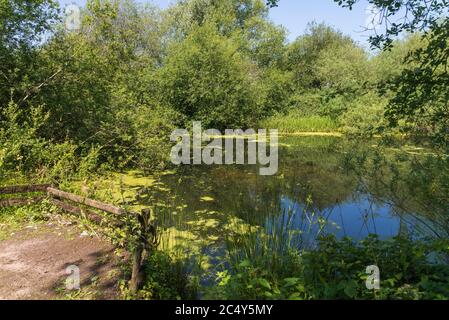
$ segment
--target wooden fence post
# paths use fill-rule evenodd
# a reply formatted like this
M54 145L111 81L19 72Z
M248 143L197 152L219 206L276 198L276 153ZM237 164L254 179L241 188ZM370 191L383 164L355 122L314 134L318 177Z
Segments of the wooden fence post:
M139 224L140 231L139 238L137 242L136 247L133 253L132 264L132 274L130 284L130 291L135 294L139 290L141 289L143 284L145 280L144 269L144 260L152 251L158 244L157 233L156 229L150 222L151 216L151 212L148 208L141 211L141 214L136 214L136 217Z
M143 245L139 242L134 250L132 258L132 274L130 284L130 289L131 293L135 294L136 293L140 290L144 282L143 258L144 253L144 249Z

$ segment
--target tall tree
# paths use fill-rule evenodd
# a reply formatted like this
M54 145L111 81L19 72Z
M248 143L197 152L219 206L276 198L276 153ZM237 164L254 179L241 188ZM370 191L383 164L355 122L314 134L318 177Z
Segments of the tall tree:
M238 47L232 40L219 34L213 23L207 23L193 30L184 41L172 45L159 77L164 99L167 104L184 115L189 119L199 120L203 121L205 126L220 129L245 126L250 124L258 117L260 103L256 89L257 67L242 54L238 52Z
M30 83L26 81L36 64L36 50L42 42L43 37L47 35L51 32L51 28L57 20L57 3L51 0L0 0L0 108L5 107L10 99L17 101L26 97L30 92L42 83ZM0 110L0 120L1 118L1 109Z
M366 80L367 68L367 56L364 50L358 46L351 38L324 24L311 23L305 33L288 46L284 67L292 74L292 81L294 94L291 103L294 108L304 114L314 114L318 113L336 118L348 107L348 101L352 100L359 94Z
M379 24L383 24L385 32L377 33L370 37L371 44L375 47L383 49L390 49L393 44L395 38L404 32L420 32L427 45L423 48L419 48L410 53L404 61L412 67L406 69L389 83L388 88L397 94L391 99L386 111L386 117L390 120L390 124L396 126L401 119L411 124L410 128L421 133L433 135L436 142L448 148L449 144L449 76L448 66L449 60L449 0L367 0L377 8ZM351 9L360 0L333 0L340 5Z

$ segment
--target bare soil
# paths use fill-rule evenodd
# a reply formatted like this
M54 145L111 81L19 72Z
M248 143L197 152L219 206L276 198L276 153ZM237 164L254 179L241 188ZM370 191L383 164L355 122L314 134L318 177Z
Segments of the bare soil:
M65 225L48 223L34 225L25 227L20 231L12 235L9 239L0 241L0 300L9 299L46 299L62 299L66 298L79 299L114 299L118 297L117 281L120 274L118 264L118 259L114 252L114 247L107 241L96 235L88 234L75 225ZM80 290L67 290L65 282L69 274L66 273L66 267L76 265L80 271Z

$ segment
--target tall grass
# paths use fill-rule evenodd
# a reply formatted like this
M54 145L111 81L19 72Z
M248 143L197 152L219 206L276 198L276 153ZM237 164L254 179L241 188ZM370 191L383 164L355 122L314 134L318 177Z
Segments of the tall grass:
M260 123L260 127L267 128L277 129L281 132L285 133L308 132L333 132L338 130L338 126L337 122L333 120L329 117L315 116L302 116L291 114L285 115L277 115L270 118L264 120Z
M253 265L261 266L266 270L272 272L279 271L282 267L283 262L287 256L289 256L292 250L301 246L300 234L292 232L289 227L291 215L282 215L280 221L274 217L270 217L269 221L265 227L256 227L248 225L246 228L242 228L240 233L226 238L226 248L228 253L229 265L232 269L237 269L240 264L245 261Z
M280 203L272 208L267 208L263 215L267 217L263 226L254 226L247 224L242 225L234 231L235 232L226 238L226 247L228 254L229 264L231 268L238 266L243 261L249 261L252 265L261 267L266 271L274 273L282 273L286 266L287 261L296 255L301 254L302 250L311 249L314 245L316 238L324 232L324 228L327 222L325 217L315 211L311 197L308 197L307 202L304 207L300 207L296 204L286 207L281 206Z

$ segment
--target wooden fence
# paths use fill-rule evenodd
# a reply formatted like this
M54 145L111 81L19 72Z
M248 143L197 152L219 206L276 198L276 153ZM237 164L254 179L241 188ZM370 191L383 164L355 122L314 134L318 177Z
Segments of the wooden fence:
M51 187L51 185L45 184L39 185L12 186L0 187L0 195L13 195L27 193L43 193L47 191L47 188ZM0 199L0 208L3 207L19 206L28 205L41 202L45 197L41 195L37 195L25 198L21 197L22 198L12 198Z
M130 283L130 290L135 293L140 289L144 281L143 262L146 256L157 244L156 228L150 224L150 210L144 210L139 214L131 212L119 207L64 191L58 189L49 184L41 184L37 185L28 185L8 186L0 187L0 195L7 195L12 197L0 199L0 208L5 207L21 206L35 204L47 199L60 209L78 216L82 216L98 224L102 223L111 218L116 226L122 226L121 219L126 215L132 215L140 227L138 239L134 249L132 261L132 275ZM93 209L99 210L110 215L105 217L93 211Z

